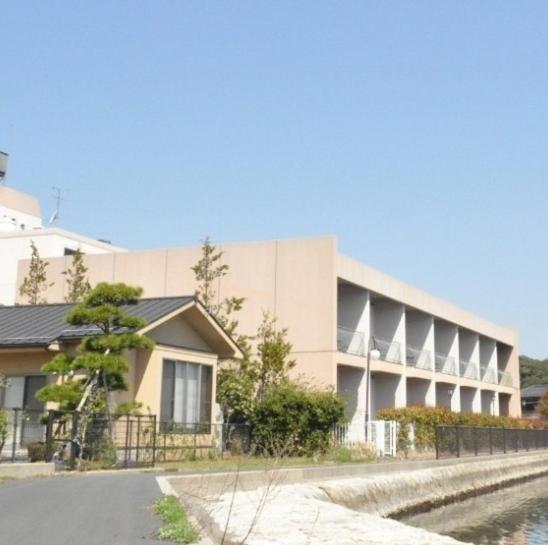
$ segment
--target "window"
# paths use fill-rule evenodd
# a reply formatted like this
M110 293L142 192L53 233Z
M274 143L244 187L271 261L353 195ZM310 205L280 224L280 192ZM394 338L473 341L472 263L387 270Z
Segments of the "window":
M32 375L28 376L7 376L9 386L5 390L0 401L0 406L6 409L24 409L27 411L42 411L44 406L35 396L37 391L41 388L46 385L46 377L42 375Z
M175 360L164 360L163 365L161 402L161 410L160 419L164 426L169 425L195 430L198 425L209 425L211 420L212 392L212 367L193 363Z
M64 250L64 255L66 256L70 256L75 254L76 252L76 250L69 248L65 247Z

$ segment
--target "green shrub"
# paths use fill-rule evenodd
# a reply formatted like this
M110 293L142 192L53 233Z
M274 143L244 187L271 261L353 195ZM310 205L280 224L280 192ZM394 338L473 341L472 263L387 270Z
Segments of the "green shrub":
M251 419L254 441L260 453L278 456L309 455L325 452L329 449L332 425L344 421L344 403L333 391L315 390L293 382L287 381L270 388L254 407Z
M34 442L27 444L28 457L30 462L34 462L45 461L46 457L47 447L46 443L42 442Z
M414 425L414 445L418 450L435 448L435 426L440 425L482 427L505 428L531 428L536 426L532 421L502 416L494 416L481 413L453 412L449 409L444 407L433 407L411 406L410 407L381 409L378 413L378 418L382 420L394 420L399 423L398 440L398 448L403 451L407 451L410 447L409 430L409 424Z
M332 461L341 464L341 463L362 462L371 461L377 458L375 451L366 445L359 445L361 446L349 447L335 447L330 449L325 456L325 460Z

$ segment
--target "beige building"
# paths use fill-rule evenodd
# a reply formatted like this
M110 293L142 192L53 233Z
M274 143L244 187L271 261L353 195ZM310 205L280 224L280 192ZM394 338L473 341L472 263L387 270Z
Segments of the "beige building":
M518 416L520 412L517 332L514 328L497 325L382 273L339 252L335 236L222 245L224 260L231 272L218 283L218 297L241 296L246 299L240 322L241 332L253 334L260 322L263 310L268 310L277 316L280 327L287 327L297 365L294 372L319 385L333 386L346 397L349 415L356 430L363 430L366 411L366 367L368 346L379 348L381 357L371 362L371 378L370 415L384 407L399 407L409 405L445 406L457 411L468 411ZM143 287L147 297L173 296L192 292L196 285L191 267L200 257L200 247L182 247L144 251L129 251L85 256L91 283L121 281ZM66 291L65 279L61 273L69 263L69 257L50 259L50 274L55 283L47 294L48 301L62 301ZM18 271L18 284L28 271L28 261L20 261Z
M113 401L117 404L127 401L142 402L144 412L156 415L160 421L194 427L199 424L211 424L214 419L214 405L217 364L219 358L240 358L241 353L236 345L217 323L193 297L143 298L137 304L126 307L128 314L143 317L148 324L135 333L145 335L155 341L154 349L135 349L127 352L128 369L127 378L128 390L115 393ZM36 419L45 407L35 396L37 390L49 383L60 381L60 377L46 376L40 368L60 352L73 353L84 336L94 335L99 329L70 326L65 321L65 317L73 304L48 304L0 307L0 373L8 378L9 386L0 390L0 409L23 409L30 419ZM21 445L32 437L20 437ZM44 431L37 427L38 439Z

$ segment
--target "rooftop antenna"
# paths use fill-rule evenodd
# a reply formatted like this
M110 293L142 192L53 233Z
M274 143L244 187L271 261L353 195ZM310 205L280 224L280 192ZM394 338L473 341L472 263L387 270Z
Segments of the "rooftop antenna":
M55 225L60 218L60 205L63 200L62 195L62 189L58 187L52 186L53 194L53 198L55 199L56 205L55 209L49 220L48 225Z
M9 155L7 153L0 151L0 185L3 185L5 183L5 179L7 172L7 168Z

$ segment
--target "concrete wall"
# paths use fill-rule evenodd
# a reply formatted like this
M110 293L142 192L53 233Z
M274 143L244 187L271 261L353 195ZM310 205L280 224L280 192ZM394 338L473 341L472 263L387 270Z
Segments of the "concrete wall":
M233 296L245 298L244 309L240 314L240 332L255 335L265 310L278 317L278 326L288 328L289 339L293 346L292 356L299 362L294 372L319 385L336 385L337 287L335 273L336 242L334 237L312 238L229 245L221 246L224 253L223 260L229 267L229 274L220 280L217 290L219 299ZM201 256L201 247L186 247L169 249L119 253L108 255L85 255L91 284L101 281L122 282L142 286L146 297L193 294L197 285L191 268ZM57 282L47 293L48 301L62 301L66 289L64 276L60 273L67 267L64 259L51 260L49 272ZM28 261L20 264L19 279L23 278L28 268Z

